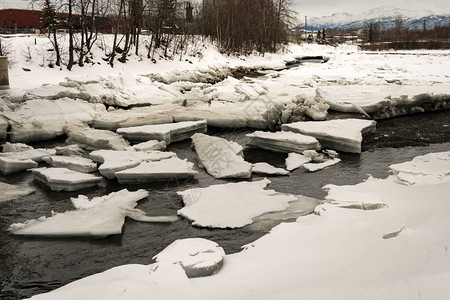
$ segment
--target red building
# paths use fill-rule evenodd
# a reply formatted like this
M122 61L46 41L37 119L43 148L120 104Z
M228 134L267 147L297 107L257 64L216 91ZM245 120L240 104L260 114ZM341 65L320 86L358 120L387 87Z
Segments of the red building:
M2 9L0 12L0 28L2 33L27 33L34 32L35 29L41 28L40 18L42 14L42 11L33 10L17 9Z

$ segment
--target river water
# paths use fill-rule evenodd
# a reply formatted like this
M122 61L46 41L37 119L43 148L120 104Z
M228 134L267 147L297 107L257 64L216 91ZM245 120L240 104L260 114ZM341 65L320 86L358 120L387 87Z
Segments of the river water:
M215 241L224 248L227 254L238 252L242 246L255 240L269 231L271 227L263 226L247 226L241 229L226 230L198 228L191 226L189 221L182 219L171 224L142 223L127 219L121 235L111 236L104 239L20 237L9 234L6 229L12 223L50 215L50 211L62 212L72 209L69 198L83 193L89 197L104 195L126 187L130 190L144 188L150 191L150 197L139 202L137 208L145 211L150 215L173 215L183 206L181 197L176 194L177 191L233 181L215 180L201 169L199 174L194 179L178 182L149 184L136 186L130 185L124 186L119 184L114 180L104 180L99 187L76 192L54 192L34 181L30 173L25 172L0 178L4 182L21 186L31 186L37 188L35 193L17 200L0 203L0 299L20 299L52 290L75 280L119 265L135 263L140 264L152 264L152 257L176 239L192 237L201 237ZM343 162L315 173L309 173L299 169L292 172L290 176L270 177L271 183L269 188L282 192L312 197L320 200L306 202L304 209L307 214L327 194L320 188L327 184L353 184L363 181L369 173L376 177L385 177L389 175L388 165L410 160L414 157L431 152L448 151L450 147L450 142L422 147L384 148L365 151L361 154L340 154ZM245 149L244 154L246 160L253 163L263 161L279 167L284 167L285 154L280 154L254 149ZM246 129L232 130L209 129L209 134L232 140L245 146L245 134L250 132ZM167 150L176 152L179 157L188 159L192 162L197 163L197 156L190 146L190 141L184 141L170 145ZM63 139L44 144L52 147L63 143ZM258 180L264 177L255 175L251 180Z

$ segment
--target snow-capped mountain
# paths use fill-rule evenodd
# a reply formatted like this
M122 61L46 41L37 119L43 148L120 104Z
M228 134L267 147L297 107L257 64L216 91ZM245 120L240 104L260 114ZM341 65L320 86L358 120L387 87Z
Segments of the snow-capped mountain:
M391 6L382 6L365 11L360 14L355 15L344 12L345 13L335 13L329 16L315 17L308 20L308 27L312 26L314 28L339 28L343 29L352 28L362 28L365 21L374 21L387 28L393 26L395 18L398 14L402 16L405 27L414 28L422 28L424 20L431 26L448 24L450 18L450 14L445 14L441 13L437 14L430 10L421 10L419 11L407 9L402 9Z

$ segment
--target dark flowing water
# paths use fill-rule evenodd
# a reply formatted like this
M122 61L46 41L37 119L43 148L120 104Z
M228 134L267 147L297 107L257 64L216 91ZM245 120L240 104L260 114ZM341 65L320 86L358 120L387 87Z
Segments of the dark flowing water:
M18 237L8 233L7 228L12 223L49 215L51 210L62 212L73 209L70 203L70 197L83 194L89 197L104 195L125 187L132 191L143 187L151 192L149 197L139 202L137 208L145 211L150 215L173 215L183 206L181 197L176 194L177 191L233 181L216 180L200 169L199 174L192 180L167 183L157 183L135 186L131 185L123 186L112 180L104 180L99 187L75 192L54 192L34 181L31 175L25 172L0 178L4 182L21 186L31 186L37 188L35 193L17 200L0 203L0 299L20 299L52 290L80 278L120 265L133 263L144 264L152 263L152 257L176 239L192 237L200 237L213 240L223 247L228 254L240 251L242 246L257 239L267 232L269 228L256 230L250 227L231 230L208 229L192 227L188 221L183 219L171 224L143 223L127 219L121 235L111 236L104 239L68 238ZM309 173L299 169L292 172L290 176L270 177L271 182L270 188L280 192L303 195L323 200L325 192L320 188L327 184L355 184L367 178L367 173L377 177L387 177L389 164L407 161L416 156L431 152L448 151L450 147L450 142L423 147L387 148L366 151L361 154L340 154L342 162L336 165L315 173ZM275 166L284 167L285 154L278 154L256 149L246 149L244 153L246 160L250 162L265 161ZM197 156L190 146L189 140L171 145L167 150L176 152L181 158L187 158L192 162L197 163ZM226 138L244 145L246 130L234 130L230 131L210 130L210 134ZM258 180L264 177L255 175L251 180ZM54 141L49 145L54 146L62 141Z

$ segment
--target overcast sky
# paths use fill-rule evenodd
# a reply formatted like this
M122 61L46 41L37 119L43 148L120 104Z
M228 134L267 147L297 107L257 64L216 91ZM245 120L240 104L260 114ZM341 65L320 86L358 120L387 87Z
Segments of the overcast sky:
M309 17L317 17L329 15L336 12L346 12L356 14L383 5L389 5L400 8L416 10L425 9L429 9L436 13L445 13L450 14L450 0L422 0L418 1L404 0L379 0L375 1L371 0L292 0L294 10L299 13L299 17L303 17L306 15ZM30 0L0 0L0 8L26 8Z
M450 14L450 0L429 0L425 1L397 0L379 0L375 1L371 0L338 0L340 1L332 0L292 0L295 10L302 16L318 17L330 15L337 12L347 12L352 14L356 14L377 7L385 5L390 5L398 8L415 10L428 9L436 13L445 13Z

